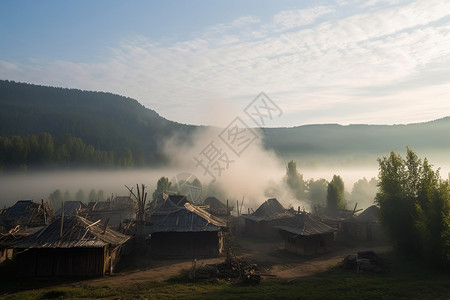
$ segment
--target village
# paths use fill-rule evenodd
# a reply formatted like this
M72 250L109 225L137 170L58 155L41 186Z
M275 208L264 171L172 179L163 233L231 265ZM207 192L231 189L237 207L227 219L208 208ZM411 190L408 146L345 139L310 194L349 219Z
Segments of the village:
M12 206L1 211L0 222L0 274L9 278L107 278L119 271L121 276L126 277L127 264L133 259L145 264L145 258L149 261L147 269L154 272L152 280L161 280L188 267L187 277L192 281L216 278L257 285L261 280L275 280L279 277L294 278L301 277L306 267L300 263L306 264L323 260L322 269L328 268L330 264L342 261L355 272L369 271L382 272L379 265L374 264L377 255L373 250L389 249L378 218L378 208L373 205L362 211L355 206L353 210L317 208L311 212L292 207L286 208L275 198L261 199L260 207L243 212L242 203L210 196L201 201L195 201L188 195L161 192L153 201L147 203L147 193L144 185L130 188L128 196L115 196L103 202L66 201L56 211L48 201L19 200ZM179 269L164 268L165 264L172 264L174 257L180 265ZM292 268L286 272L284 265L298 264L298 268Z

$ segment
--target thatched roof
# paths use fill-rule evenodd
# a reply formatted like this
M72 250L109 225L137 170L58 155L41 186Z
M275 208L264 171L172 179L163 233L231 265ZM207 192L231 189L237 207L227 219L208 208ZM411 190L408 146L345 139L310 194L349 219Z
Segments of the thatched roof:
M161 222L149 228L148 233L165 232L193 232L216 231L221 231L227 226L225 221L217 217L210 214L204 210L189 203L185 203L184 206L170 212L165 217Z
M151 211L151 215L165 215L179 209L180 208L184 207L184 204L188 202L185 196L174 195L168 196L165 194L160 194L163 196L157 198L158 203L152 204L153 210Z
M356 217L357 222L358 221L365 222L375 222L379 221L379 209L376 205L372 205L366 209L360 214Z
M258 222L261 221L270 221L275 220L292 217L293 213L286 210L279 202L276 198L271 198L264 202L253 214L249 215L244 215L241 217Z
M67 216L69 217L59 218L45 227L40 231L12 245L15 248L90 248L98 248L107 245L119 245L125 243L130 237L122 234L111 229L103 226L98 221L94 223L80 216Z
M319 221L312 218L306 213L301 213L285 220L283 220L282 225L276 226L274 227L297 235L308 236L329 233L334 232L337 230Z
M35 225L33 226L45 225L45 219L50 220L53 216L53 210L45 203L43 204L34 202L31 200L21 200L16 202L13 206L5 210L1 217L2 223L7 224L13 227L17 225Z
M0 248L5 248L9 246L9 245L18 241L37 232L46 226L28 227L19 225L14 228L13 228L6 233L4 233L0 234Z
M224 215L229 215L232 208L228 207L223 203L215 197L207 197L204 202L203 204L208 206L210 207L205 209L205 210L215 215L221 215L226 216Z
M76 215L83 211L87 209L87 205L80 201L67 201L63 203L64 209L64 216L71 216ZM62 208L60 208L56 213L57 216L61 216L62 212Z

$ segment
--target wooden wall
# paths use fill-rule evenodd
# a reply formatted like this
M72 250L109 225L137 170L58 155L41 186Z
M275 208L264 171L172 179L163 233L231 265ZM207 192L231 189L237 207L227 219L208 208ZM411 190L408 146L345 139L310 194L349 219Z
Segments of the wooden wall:
M105 247L101 248L33 248L18 251L17 259L19 276L34 277L74 276L103 276L105 272Z
M150 247L150 252L154 254L163 255L175 256L192 257L205 256L209 257L213 256L217 256L223 252L223 236L222 232L161 232L161 233L152 233L149 243Z

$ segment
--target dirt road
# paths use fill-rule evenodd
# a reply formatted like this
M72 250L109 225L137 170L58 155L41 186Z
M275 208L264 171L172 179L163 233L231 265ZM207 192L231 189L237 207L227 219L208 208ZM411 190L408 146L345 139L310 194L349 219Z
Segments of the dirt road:
M277 280L286 280L299 279L303 277L307 277L325 271L340 262L349 254L353 254L359 251L372 250L377 253L381 253L390 250L390 246L381 246L373 247L363 246L352 248L337 246L335 250L329 253L320 256L312 257L302 257L283 250L283 245L278 241L274 242L254 241L241 241L241 249L237 255L244 257L249 261L265 267L269 273L276 276L270 278ZM113 287L122 286L127 286L148 281L163 281L179 274L184 270L188 270L192 265L192 259L165 259L161 260L153 260L151 266L144 270L126 272L91 280L81 281L75 285L94 286L109 286ZM224 261L224 256L219 258L201 259L197 260L197 265L217 263Z

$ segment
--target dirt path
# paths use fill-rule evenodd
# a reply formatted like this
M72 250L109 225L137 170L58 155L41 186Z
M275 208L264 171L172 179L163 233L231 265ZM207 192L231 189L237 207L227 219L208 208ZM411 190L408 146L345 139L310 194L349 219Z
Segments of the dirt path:
M174 260L162 260L155 262L154 266L146 270L141 270L123 273L120 273L96 279L93 279L79 282L75 285L101 286L105 285L113 287L123 286L127 286L148 281L163 281L180 274L184 270L190 269L192 265L192 259L176 259ZM202 259L197 260L197 265L219 263L223 261L223 256L218 258Z
M267 268L269 273L277 277L271 277L277 280L287 280L298 279L310 276L326 270L342 261L345 256L361 251L372 250L378 253L386 252L392 248L388 246L370 247L358 247L354 248L338 247L332 252L319 256L311 258L299 256L283 250L283 246L279 241L273 242L262 242L246 241L241 243L242 248L241 255L251 262L256 263ZM179 274L184 270L188 270L192 264L192 259L155 260L149 269L116 274L92 280L81 281L75 284L83 286L109 286L113 287L124 286L128 286L148 281L163 281ZM223 262L224 256L219 258L199 259L197 265Z

